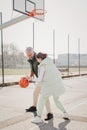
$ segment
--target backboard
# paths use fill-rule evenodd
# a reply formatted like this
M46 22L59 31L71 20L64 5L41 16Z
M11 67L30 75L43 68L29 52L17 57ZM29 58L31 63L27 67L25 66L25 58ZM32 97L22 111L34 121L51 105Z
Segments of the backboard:
M13 10L23 14L28 15L29 12L33 12L31 11L37 9L45 10L44 4L44 0L13 0ZM44 21L44 14L42 15L36 15L33 17L39 20Z

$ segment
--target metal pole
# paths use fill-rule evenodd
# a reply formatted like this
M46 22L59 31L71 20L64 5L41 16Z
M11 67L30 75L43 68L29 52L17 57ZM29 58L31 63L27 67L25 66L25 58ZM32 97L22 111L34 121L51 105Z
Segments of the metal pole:
M69 67L70 69L69 58L70 58L69 55L69 42L70 38L68 33L68 77L69 75Z
M35 23L33 23L33 50L35 47Z
M79 76L80 74L80 37L78 40L78 58L79 70Z
M55 28L53 31L53 61L55 65Z
M3 48L3 29L1 29L1 55L2 67L2 83L4 87L4 61ZM2 23L2 13L0 11L1 21L1 25Z

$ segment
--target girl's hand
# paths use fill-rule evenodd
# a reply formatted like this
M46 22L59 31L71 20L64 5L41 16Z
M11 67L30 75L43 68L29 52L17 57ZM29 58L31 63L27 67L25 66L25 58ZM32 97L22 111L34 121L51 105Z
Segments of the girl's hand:
M25 77L29 80L27 81L32 81L32 77L28 76Z

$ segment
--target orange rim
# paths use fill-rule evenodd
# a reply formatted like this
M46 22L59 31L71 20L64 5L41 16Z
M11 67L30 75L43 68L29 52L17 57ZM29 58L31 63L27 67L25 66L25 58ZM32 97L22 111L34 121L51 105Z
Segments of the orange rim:
M29 16L34 17L36 15L45 15L43 14L47 13L47 11L43 9L35 9L28 13Z

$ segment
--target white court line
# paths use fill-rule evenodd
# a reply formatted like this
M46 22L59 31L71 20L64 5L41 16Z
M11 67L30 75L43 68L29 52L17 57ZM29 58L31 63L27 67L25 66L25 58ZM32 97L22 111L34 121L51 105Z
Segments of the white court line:
M87 99L86 97L85 101L81 100L80 103L79 103L75 105L71 108L70 107L69 111L75 110L74 109L81 105L85 103L87 103Z
M72 88L72 86L64 83L64 86L71 88Z

